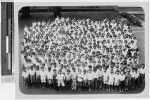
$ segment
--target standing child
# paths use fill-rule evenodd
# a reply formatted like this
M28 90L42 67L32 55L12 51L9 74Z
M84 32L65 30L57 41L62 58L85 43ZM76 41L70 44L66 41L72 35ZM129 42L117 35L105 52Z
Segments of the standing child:
M66 91L70 91L69 90L71 87L71 74L70 70L67 70L67 74L65 76L66 81L65 86L66 84L65 88L66 86Z
M96 90L98 86L97 85L98 79L98 75L97 70L99 70L95 68L94 70L93 68L93 78L94 82L93 85L93 89Z
M139 72L137 71L138 69L136 67L135 72L135 88L136 90L139 86L139 82L138 84L139 80Z
M100 83L99 87L100 89L103 88L103 77L104 69L105 68L101 67L100 67L99 71L100 69L99 76L99 85Z
M35 74L35 71L33 67L33 65L29 71L30 76L30 80L31 84L30 83L31 87L34 85L35 76L34 78Z
M71 76L72 82L72 90L75 91L76 91L77 87L77 74L75 69L74 69Z
M51 87L51 86L53 82L53 70L50 69L52 68L49 68L47 73L48 83L50 87Z
M125 80L125 91L132 89L131 88L131 76L129 68L126 73Z
M140 77L139 76L140 80L139 78L140 82L139 81L140 85L141 86L145 85L145 68L144 70L145 67L143 63L141 66L140 64L140 67L138 71L139 71Z
M78 84L77 83L78 87L78 91L80 91L82 88L83 76L83 75L81 70L79 70L77 78Z
M93 71L89 70L87 76L88 84L89 90L90 92L92 87L92 83L93 77L92 72Z
M119 89L119 70L117 70L114 77L114 83L115 91L118 91Z
M26 88L28 88L29 82L29 73L25 68L22 73L22 76L25 83Z
M40 74L39 65L36 69L35 74L36 72L36 85L37 87L40 86L41 82Z
M84 91L87 90L87 73L85 69L83 72L83 89Z
M56 77L57 81L57 85L59 89L60 92L63 92L64 90L65 85L64 81L65 77L63 73L60 71L59 71Z
M109 75L109 79L108 83L109 87L109 91L113 91L113 87L114 79L114 74L112 69L111 72Z
M135 82L136 78L135 80L136 75L135 77L136 73L135 72L135 67L133 70L133 67L131 73L130 71L131 77L131 84L133 91L135 88Z
M53 69L53 85L54 89L58 90L57 85L57 78L56 80L57 74L56 69Z
M125 76L123 71L122 70L119 76L120 76L120 83L119 88L120 92L124 92L125 82Z
M40 79L41 77L41 87L44 88L45 87L46 79L46 74L44 68L42 68L40 72L40 77L41 75Z
M106 68L103 74L103 90L107 89L108 77L108 75L106 71L108 70Z

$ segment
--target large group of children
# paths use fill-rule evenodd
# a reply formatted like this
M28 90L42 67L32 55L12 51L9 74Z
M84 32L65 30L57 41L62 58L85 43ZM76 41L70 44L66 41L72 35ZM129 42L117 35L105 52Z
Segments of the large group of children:
M43 21L41 22L33 22L31 26L25 26L23 40L21 44L21 57L23 69L22 74L23 80L24 78L26 88L33 87L39 87L43 88L46 87L50 87L60 91L70 91L68 90L77 91L85 91L98 90L117 91L121 92L131 90L135 90L143 86L144 82L145 73L144 72L144 64L139 64L139 50L137 47L137 39L133 36L131 28L127 24L125 20L111 20L105 19L100 21L96 21L88 19L78 19L64 18L62 17L48 22Z

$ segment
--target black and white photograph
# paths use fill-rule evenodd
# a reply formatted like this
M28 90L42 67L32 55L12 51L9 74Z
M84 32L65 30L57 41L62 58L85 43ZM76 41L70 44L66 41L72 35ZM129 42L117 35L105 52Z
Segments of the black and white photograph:
M21 8L18 13L19 51L19 88L22 93L31 95L38 94L83 94L137 94L142 92L145 88L145 66L145 56L145 13L143 8L137 5L133 6L105 5L96 6L91 6L26 6Z

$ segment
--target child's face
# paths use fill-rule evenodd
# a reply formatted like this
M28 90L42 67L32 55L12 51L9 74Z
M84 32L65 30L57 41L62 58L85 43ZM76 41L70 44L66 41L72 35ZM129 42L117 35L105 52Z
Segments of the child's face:
M121 71L121 75L124 75L123 71Z

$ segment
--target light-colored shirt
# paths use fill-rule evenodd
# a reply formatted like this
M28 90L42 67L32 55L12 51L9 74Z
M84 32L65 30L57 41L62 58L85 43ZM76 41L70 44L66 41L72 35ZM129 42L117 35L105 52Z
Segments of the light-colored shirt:
M49 72L48 70L47 75L48 80L49 79L53 79L53 71L51 71Z
M93 78L98 78L99 77L97 72L93 72Z
M68 74L68 73L64 76L66 76L66 79L68 82L71 78L71 73Z
M139 76L139 72L135 72L135 78L136 80Z
M22 77L27 78L28 78L29 73L26 71L25 73L23 70L22 75Z
M31 70L29 71L30 75L34 75L35 74L35 70Z
M114 74L109 74L109 83L113 83L114 81Z
M83 80L87 80L87 74L83 74Z
M135 70L134 72L130 72L132 78L135 78L136 77L135 73L136 75Z
M41 69L40 74L40 75L42 79L46 78L46 74L44 70L43 72Z
M120 75L120 81L124 81L125 79L125 75Z
M105 71L103 74L103 80L106 81L108 80L108 75Z
M141 69L138 69L139 73L141 74L145 74L145 70L143 68L139 68Z
M77 76L76 72L72 72L71 78L74 79L76 79Z
M34 71L36 72L36 77L39 77L40 75L40 71L38 70Z
M77 78L79 82L83 81L83 74L78 74L78 78Z
M93 74L92 73L88 73L87 75L88 79L87 77L88 80L93 80Z
M65 78L64 74L57 74L57 75L56 79L60 81L63 81Z

